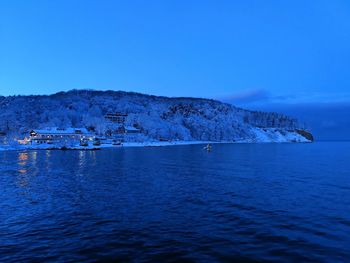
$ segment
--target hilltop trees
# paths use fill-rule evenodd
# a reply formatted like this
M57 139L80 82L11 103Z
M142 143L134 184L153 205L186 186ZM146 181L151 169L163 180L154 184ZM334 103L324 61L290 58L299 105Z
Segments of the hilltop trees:
M237 138L249 138L255 136L253 131L254 127L297 129L299 125L296 120L280 114L244 110L215 100L188 98L174 98L158 97L134 93L107 91L92 91L86 90L62 92L49 96L23 96L1 97L0 102L0 131L10 134L23 134L34 128L58 127L62 128L75 127L85 127L101 135L106 133L111 128L104 118L105 113L123 112L128 114L126 124L132 126L136 125L147 138L154 139L163 138L185 140L231 140Z

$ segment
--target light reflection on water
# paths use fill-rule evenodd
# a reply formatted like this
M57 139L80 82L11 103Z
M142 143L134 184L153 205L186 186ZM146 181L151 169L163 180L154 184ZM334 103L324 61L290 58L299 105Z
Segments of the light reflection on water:
M24 161L28 160L28 153L26 152L23 152L19 153L18 157L19 161Z
M87 151L52 151L0 152L0 182L2 189L0 196L0 262L19 261L93 261L97 260L116 261L203 261L210 262L217 261L258 260L300 262L305 261L346 262L350 259L349 245L350 240L350 179L349 175L350 143L316 143L309 144L219 145L215 145L211 153L204 152L201 145L158 148L123 148L115 150Z

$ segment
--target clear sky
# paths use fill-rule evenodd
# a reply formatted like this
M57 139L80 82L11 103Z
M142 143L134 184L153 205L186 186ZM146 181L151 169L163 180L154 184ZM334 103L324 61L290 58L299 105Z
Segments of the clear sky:
M145 1L91 0L0 0L0 95L25 94L48 94L64 90L79 89L125 90L169 96L188 96L217 98L245 106L281 103L346 103L350 101L350 1L346 0L239 0L149 0Z

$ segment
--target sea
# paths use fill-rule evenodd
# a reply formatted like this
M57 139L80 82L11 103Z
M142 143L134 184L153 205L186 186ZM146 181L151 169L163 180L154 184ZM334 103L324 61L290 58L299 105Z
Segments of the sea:
M311 143L214 144L210 152L206 151L203 145L188 145L164 147L124 147L94 151L62 151L56 150L0 151L0 262L350 262L350 142L316 142Z

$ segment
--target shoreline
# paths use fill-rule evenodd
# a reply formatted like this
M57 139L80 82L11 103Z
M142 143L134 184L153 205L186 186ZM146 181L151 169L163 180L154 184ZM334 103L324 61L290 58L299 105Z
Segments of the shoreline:
M90 146L86 147L82 146L75 146L67 147L47 145L33 146L20 145L18 146L8 146L6 145L0 146L0 151L20 151L43 150L51 150L70 151L74 150L85 151L90 151L108 149L118 149L126 147L126 148L147 147L165 147L178 146L195 145L218 144L270 144L275 143L279 144L284 143L311 143L313 142L308 140L295 142L296 141L260 141L242 140L240 141L179 141L161 142L157 141L151 142L126 142L122 145L118 145L106 144L98 146Z

